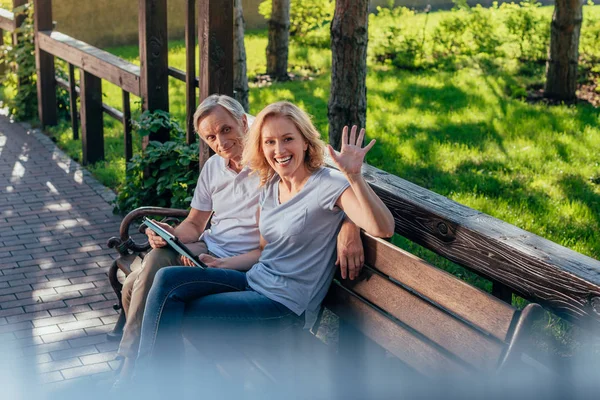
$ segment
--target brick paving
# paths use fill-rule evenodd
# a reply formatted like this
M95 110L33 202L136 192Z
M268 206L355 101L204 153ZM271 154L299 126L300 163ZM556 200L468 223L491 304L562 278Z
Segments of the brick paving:
M78 380L110 376L117 363L113 361L117 344L106 340L106 332L112 329L118 314L112 307L116 298L109 284L106 273L115 256L115 251L106 247L106 239L118 232L120 218L112 214L111 201L115 194L100 184L86 171L56 148L49 138L37 131L11 121L3 114L0 118L0 353L0 362L27 365L28 375L33 365L41 382L59 386Z

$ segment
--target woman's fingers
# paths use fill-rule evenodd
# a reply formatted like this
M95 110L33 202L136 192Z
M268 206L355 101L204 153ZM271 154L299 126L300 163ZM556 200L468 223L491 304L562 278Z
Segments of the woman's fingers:
M365 134L365 130L363 127L360 131L357 141L355 142L357 146L362 147L362 146L364 139Z
M352 145L356 145L356 136L357 126L355 125L353 125L351 129L350 138L349 144Z
M372 139L370 143L364 148L365 154L375 145L376 141L375 139Z
M343 149L346 145L348 142L348 126L344 126L343 130L342 131L342 135L341 148Z

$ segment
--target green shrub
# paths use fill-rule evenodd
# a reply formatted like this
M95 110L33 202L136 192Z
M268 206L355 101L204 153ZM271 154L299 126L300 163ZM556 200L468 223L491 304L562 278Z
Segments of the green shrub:
M377 13L369 15L369 44L368 51L371 58L376 62L384 64L390 64L400 69L416 69L423 67L424 57L424 32L419 32L415 26L404 23L416 14L411 10L405 7L387 8L377 7Z
M593 69L594 65L600 72L600 66L597 65L600 63L600 17L598 14L588 13L584 6L584 15L583 24L581 29L580 46L580 56L582 63L589 64ZM588 1L588 6L593 6L592 0Z
M169 113L162 111L150 112L146 110L134 124L136 131L143 137L162 128L168 129L173 140L163 143L151 141L143 153L134 155L131 161L127 166L127 176L125 185L118 195L116 202L115 211L124 213L141 206L153 206L179 208L188 208L196 185L198 173L199 148L197 143L189 145L185 143L185 132L176 121L172 119ZM144 177L144 171L148 171L148 176Z
M499 8L505 16L505 24L513 43L518 44L518 48L516 58L524 62L541 62L545 61L550 39L550 22L544 15L539 12L541 4L535 0L525 0L519 4L511 3L505 3Z
M466 35L468 28L468 12L463 10L456 10L451 13L440 21L434 32L433 37L435 38L433 48L433 57L439 63L448 60L453 61L460 56L468 54L469 43Z
M468 30L471 40L470 51L471 55L478 54L485 54L492 57L502 56L501 47L503 43L498 32L499 26L495 18L498 10L496 2L494 6L490 8L483 8L480 4L470 10L470 14L467 20Z
M335 4L334 0L291 0L290 9L290 37L295 41L302 44L323 47L329 47L329 26L334 14ZM272 6L271 0L266 0L259 4L259 12L265 19L269 20L271 16Z
M35 53L33 17L33 8L31 3L26 3L25 5L18 7L13 10L16 15L25 15L25 19L21 27L17 28L19 39L15 47L8 43L0 46L0 51L1 57L0 62L4 64L4 75L0 77L0 85L13 88L15 93L14 97L7 99L7 105L12 116L17 120L29 120L37 116L37 89L35 84L36 76Z

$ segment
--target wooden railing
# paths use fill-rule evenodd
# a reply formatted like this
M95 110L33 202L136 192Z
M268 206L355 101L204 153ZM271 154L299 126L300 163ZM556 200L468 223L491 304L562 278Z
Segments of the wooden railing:
M168 66L166 0L139 0L139 30L140 66L135 65L111 54L53 29L51 0L34 0L35 13L36 60L38 71L38 94L39 116L42 126L57 125L56 85L63 87L69 91L73 139L78 139L79 119L81 123L83 164L93 163L104 159L103 118L104 113L121 122L124 128L124 139L125 159L130 160L132 153L130 95L141 97L143 110L169 110L168 76L186 82L186 136L188 144L195 141L192 117L197 103L196 89L200 87L199 102L213 92L233 95L233 36L233 0L199 0L199 17L196 24L195 0L186 0L186 72ZM102 103L102 79L122 88L122 111ZM60 78L55 75L54 57L66 61L69 71L69 81ZM151 140L163 142L169 140L169 132L159 131L144 138L143 147ZM195 48L197 36L199 40L201 64L200 79L196 72ZM209 149L201 143L201 166L209 155ZM80 70L80 85L75 82L75 67ZM76 99L80 97L81 108L78 114Z
M168 76L186 82L187 139L190 144L194 139L191 120L196 103L196 88L200 88L199 101L212 93L233 94L233 13L232 0L199 0L197 32L195 28L195 0L186 0L186 72L169 67L167 61L166 0L139 0L140 18L140 67L136 66L87 44L52 30L50 0L34 0L36 15L36 53L38 72L39 115L43 126L56 124L56 83L69 88L73 113L75 119L75 95L81 95L81 123L85 162L92 162L102 158L102 119L103 112L127 124L130 118L129 93L142 97L143 108L149 110L168 109ZM493 294L510 303L513 293L541 304L550 310L583 326L597 329L600 322L600 262L570 250L504 222L459 204L416 185L367 165L363 174L395 215L396 232L432 251L493 281ZM114 83L123 89L123 112L101 104L101 79ZM64 58L69 64L69 83L55 78L54 57ZM196 36L200 46L200 78L196 76L194 53ZM131 155L130 128L125 127L126 154ZM74 82L74 68L80 68L82 77L78 90ZM165 140L169 137L160 132L151 136L150 140ZM201 160L208 158L208 147L201 146Z
M494 282L496 292L505 294L513 292L521 297L538 303L560 316L565 317L581 326L599 331L600 325L600 261L588 257L543 238L456 202L395 176L370 166L364 166L363 175L393 213L395 220L395 232L432 251ZM510 303L511 296L497 296Z

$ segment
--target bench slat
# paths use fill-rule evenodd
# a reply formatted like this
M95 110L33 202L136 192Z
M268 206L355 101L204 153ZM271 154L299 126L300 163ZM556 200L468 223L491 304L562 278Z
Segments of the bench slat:
M449 374L454 375L465 375L473 371L450 354L443 354L440 349L418 337L412 332L399 325L347 291L334 282L327 296L326 306L343 319L399 359L416 370L425 375Z
M505 342L515 314L515 308L431 265L421 259L382 240L373 237L367 234L363 234L363 243L365 247L365 263L374 267L383 274L407 286L468 322L480 328Z
M366 279L359 282L342 282L343 285L420 333L465 361L479 369L492 370L496 368L505 345L496 338L482 333L465 324L461 321L393 283L386 278L376 273L368 267L364 267Z

